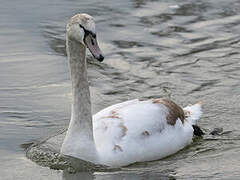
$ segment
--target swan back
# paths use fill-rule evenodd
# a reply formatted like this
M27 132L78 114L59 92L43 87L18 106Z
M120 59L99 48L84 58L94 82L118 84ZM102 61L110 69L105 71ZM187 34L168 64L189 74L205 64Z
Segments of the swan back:
M183 109L171 101L164 99L156 99L144 101L140 101L136 99L111 106L99 112L93 116L93 120L94 136L98 152L100 156L100 161L104 164L117 167L141 161L147 161L159 159L167 156L176 152L192 142L193 132L192 124L185 119L181 119L184 115ZM190 107L189 110L193 115L196 114L195 109ZM187 118L191 118L191 114L190 116Z

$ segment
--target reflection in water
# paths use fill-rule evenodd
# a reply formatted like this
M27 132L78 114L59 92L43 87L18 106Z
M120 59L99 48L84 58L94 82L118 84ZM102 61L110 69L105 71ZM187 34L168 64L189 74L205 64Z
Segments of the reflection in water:
M63 171L62 180L81 180L79 179L87 180L91 180L95 179L93 173L84 172L78 173L73 173L71 174L66 171Z
M154 172L154 170L148 171L143 171L136 169L137 170L128 171L108 172L101 172L89 173L85 172L73 173L68 173L67 171L63 171L62 180L78 180L82 179L87 180L125 180L123 179L132 180L142 180L140 179L149 180L160 180L158 179L165 180L175 180L174 176L170 175L171 173L172 175L172 171L165 170L164 172Z

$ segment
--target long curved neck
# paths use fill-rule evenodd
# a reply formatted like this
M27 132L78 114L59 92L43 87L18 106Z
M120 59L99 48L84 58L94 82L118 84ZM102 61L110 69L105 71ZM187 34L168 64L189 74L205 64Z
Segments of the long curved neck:
M80 126L82 131L82 129L88 129L90 132L92 137L92 120L91 105L89 88L87 72L87 67L85 55L86 53L86 47L75 41L68 40L68 51L69 63L70 67L72 84L73 102L72 112L73 112L72 116L74 117L74 127L79 129Z
M91 106L89 87L87 73L87 65L85 56L86 54L86 47L77 42L72 40L67 39L67 52L69 61L70 71L71 71L72 89L73 99L71 120L69 126L61 151L63 154L72 156L77 157L81 159L93 162L97 162L97 156L93 133Z

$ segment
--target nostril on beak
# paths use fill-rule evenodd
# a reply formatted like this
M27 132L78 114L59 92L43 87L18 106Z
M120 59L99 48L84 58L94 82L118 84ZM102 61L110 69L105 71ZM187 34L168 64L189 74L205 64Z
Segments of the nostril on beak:
M101 63L104 59L104 57L101 53L98 59Z

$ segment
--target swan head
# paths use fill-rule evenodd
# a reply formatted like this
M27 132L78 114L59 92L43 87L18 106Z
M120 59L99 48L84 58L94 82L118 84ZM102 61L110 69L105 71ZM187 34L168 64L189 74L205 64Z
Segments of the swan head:
M72 17L67 25L67 35L68 39L76 41L89 49L93 56L100 61L103 61L104 57L98 45L97 38L96 39L95 23L93 17L87 14L78 14Z

